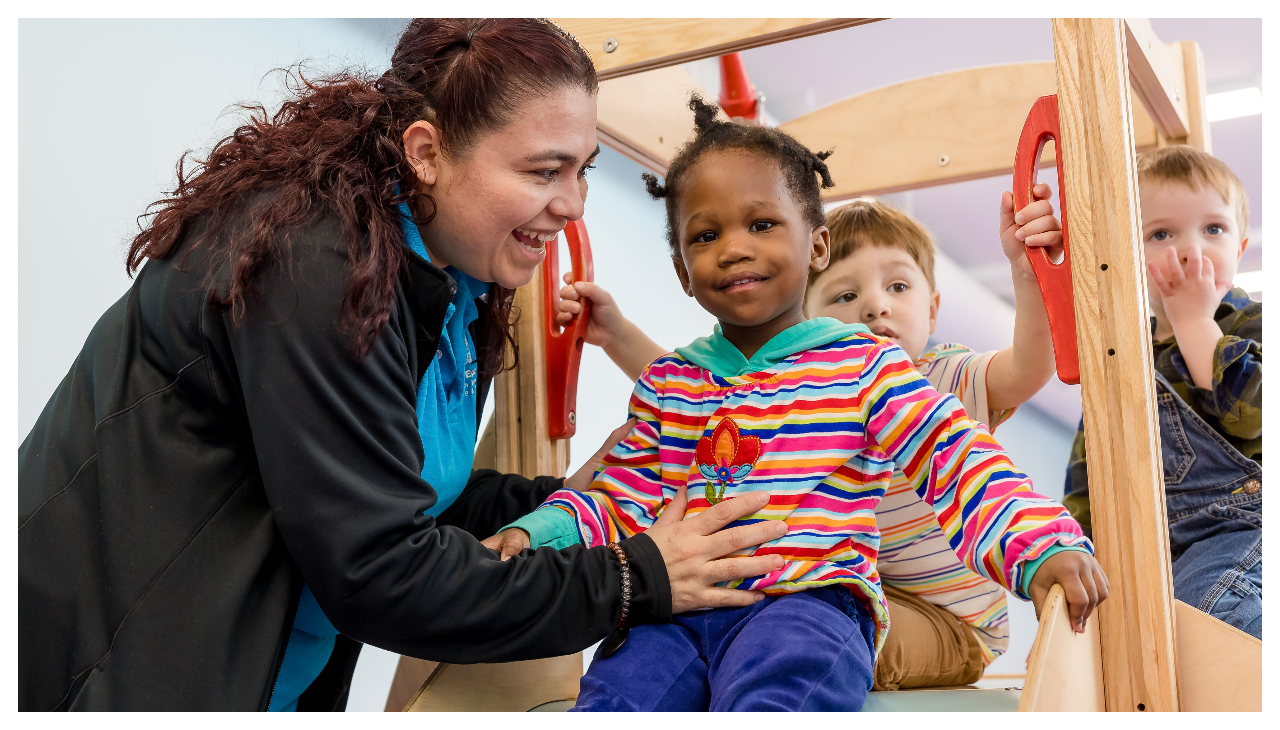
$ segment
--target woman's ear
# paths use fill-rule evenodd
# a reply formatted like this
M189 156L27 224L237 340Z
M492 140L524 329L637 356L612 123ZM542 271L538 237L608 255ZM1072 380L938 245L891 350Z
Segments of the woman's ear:
M690 297L694 296L688 272L682 258L673 256L672 259L673 266L681 285L682 290Z
M819 226L813 230L812 239L812 245L810 271L819 272L823 271L829 266L830 250L830 238L829 229L825 226Z
M439 129L425 120L419 120L410 125L403 134L404 151L421 184L428 187L436 184L440 176L440 169L443 159L443 154Z

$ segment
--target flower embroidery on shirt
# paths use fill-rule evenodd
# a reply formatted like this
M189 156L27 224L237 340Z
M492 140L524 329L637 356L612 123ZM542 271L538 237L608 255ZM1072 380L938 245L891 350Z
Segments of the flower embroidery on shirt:
M701 473L706 479L705 494L707 501L712 504L722 501L727 487L746 478L752 471L761 454L762 444L758 437L741 435L739 428L732 418L726 416L716 427L710 436L704 436L699 440L696 450L696 462Z

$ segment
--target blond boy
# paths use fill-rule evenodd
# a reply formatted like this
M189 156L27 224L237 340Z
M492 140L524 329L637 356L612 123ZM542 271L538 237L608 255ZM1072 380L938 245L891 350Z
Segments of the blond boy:
M1232 283L1247 243L1248 203L1242 183L1223 162L1187 146L1172 146L1143 153L1138 159L1143 244L1147 265L1153 348L1175 597L1260 639L1262 626L1262 474L1262 351L1262 305ZM1090 525L1084 427L1080 428L1073 447L1064 503L1088 533Z

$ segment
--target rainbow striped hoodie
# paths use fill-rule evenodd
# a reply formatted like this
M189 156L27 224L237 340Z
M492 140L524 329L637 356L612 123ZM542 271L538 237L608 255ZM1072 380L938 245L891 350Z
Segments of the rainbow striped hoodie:
M876 566L880 539L874 511L898 469L931 508L953 551L974 571L1025 598L1023 573L1058 549L1093 549L1062 505L1033 491L1028 476L1018 471L984 426L969 419L956 397L934 390L895 343L871 334L865 327L819 317L788 328L748 361L719 331L650 364L636 384L628 410L639 422L605 459L587 491L561 490L551 495L538 510L513 524L529 532L533 546L602 545L645 531L680 489L688 489L687 517L741 493L764 489L771 497L764 509L730 526L780 519L788 525L788 534L740 554L780 554L786 561L780 570L726 585L781 594L829 584L845 584L867 607L879 626L876 651L882 647L889 618Z

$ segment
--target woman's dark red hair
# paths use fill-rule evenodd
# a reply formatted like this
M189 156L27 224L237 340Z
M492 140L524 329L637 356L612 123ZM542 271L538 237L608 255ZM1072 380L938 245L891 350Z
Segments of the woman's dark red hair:
M147 260L169 257L195 219L211 214L216 224L186 249L201 245L222 247L232 262L229 289L215 301L239 317L253 292L253 277L266 263L289 258L289 233L329 213L339 217L347 242L351 271L343 305L345 327L351 331L353 354L364 355L388 321L397 285L408 254L399 220L398 203L408 201L421 226L429 225L435 214L435 201L419 190L401 140L408 125L426 119L440 130L446 155L462 158L482 135L505 126L523 101L568 86L594 94L599 86L591 59L574 38L549 21L534 19L414 19L400 37L389 70L377 78L352 70L308 80L296 67L287 74L288 98L272 117L259 105L241 105L250 113L247 122L217 144L189 175L179 159L175 192L151 205L140 220L148 220L131 243L126 264L131 275ZM511 292L494 284L482 312L490 338L478 344L482 371L488 375L501 371L511 338ZM249 193L271 191L270 202L258 210L244 234L218 239L225 215ZM226 261L222 249L210 261Z

